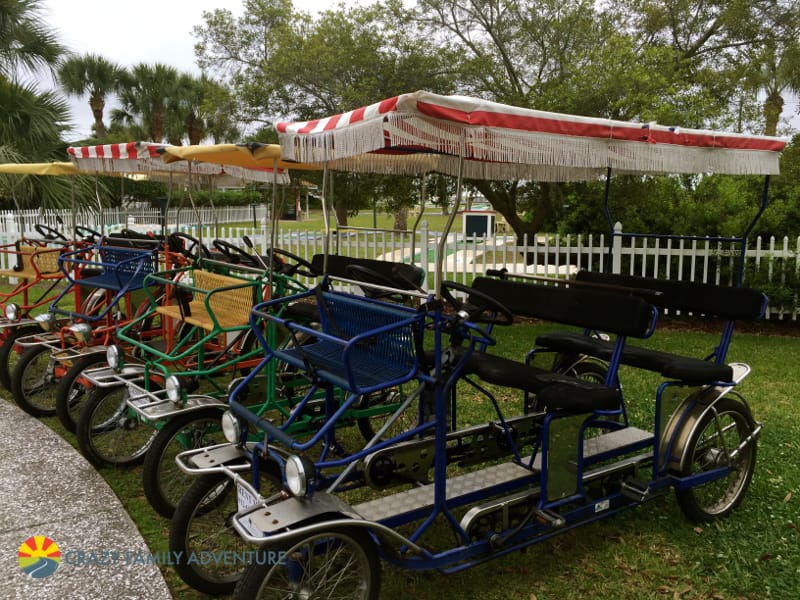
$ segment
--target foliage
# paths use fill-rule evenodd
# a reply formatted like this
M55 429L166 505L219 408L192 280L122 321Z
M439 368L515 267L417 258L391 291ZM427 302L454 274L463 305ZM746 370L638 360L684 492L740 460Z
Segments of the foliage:
M776 258L766 255L757 265L751 261L748 265L744 276L746 285L764 292L767 296L772 310L791 313L796 310L800 304L798 296L800 292L800 275L796 258Z
M0 79L15 79L22 73L34 73L43 68L51 69L66 50L51 27L43 19L43 4L41 0L0 0Z

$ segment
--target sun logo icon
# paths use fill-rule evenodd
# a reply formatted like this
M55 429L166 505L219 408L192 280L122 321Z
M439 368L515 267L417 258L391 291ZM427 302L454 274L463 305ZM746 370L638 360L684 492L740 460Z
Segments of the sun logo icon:
M18 562L20 569L32 578L39 579L47 577L53 574L57 569L61 560L61 554L58 545L49 537L37 535L38 536L32 536L23 542L18 551Z

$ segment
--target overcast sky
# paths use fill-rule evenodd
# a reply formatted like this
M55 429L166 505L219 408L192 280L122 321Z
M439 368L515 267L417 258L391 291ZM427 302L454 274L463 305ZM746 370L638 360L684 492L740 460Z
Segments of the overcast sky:
M230 9L236 16L242 13L243 0L134 0L130 2L119 0L43 0L43 18L56 32L61 42L80 55L90 52L98 54L124 67L143 62L152 64L158 62L170 65L182 72L199 73L194 61L194 44L197 40L191 33L193 27L204 23L202 12L221 8ZM89 136L93 121L87 98L80 99L69 98L74 128L72 136L76 139ZM304 11L313 12L332 7L339 2L330 0L295 0L295 5ZM356 4L356 0L347 0L347 4ZM107 105L106 116L110 112Z
M127 68L141 62L152 64L158 62L170 65L182 72L199 73L194 61L194 44L197 40L191 34L193 26L204 24L202 13L218 8L230 9L235 15L241 15L243 0L77 0L43 0L43 19L55 30L61 41L77 54L93 52ZM93 120L87 99L68 98L70 105L74 127L70 140L89 137ZM301 10L311 12L327 9L339 4L339 0L293 0ZM797 115L798 101L796 97L788 97L783 116L790 118L795 129L800 128L800 119ZM348 5L369 4L371 0L343 0ZM53 87L53 82L42 82L43 87ZM106 119L111 109L107 106Z

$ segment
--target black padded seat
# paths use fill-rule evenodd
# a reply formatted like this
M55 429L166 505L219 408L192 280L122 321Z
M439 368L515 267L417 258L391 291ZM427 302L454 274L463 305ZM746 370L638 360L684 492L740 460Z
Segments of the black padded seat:
M620 362L625 365L657 372L664 376L692 383L704 384L720 381L731 381L733 376L732 368L728 365L695 358L681 356L628 344L624 347ZM555 351L570 354L583 354L606 360L610 359L614 346L612 342L574 332L559 331L538 336L536 340L536 345Z
M552 410L564 410L572 412L589 412L597 410L614 410L620 408L622 397L618 390L609 388L599 384L558 373L551 372L510 359L474 351L466 360L462 373L466 375L473 374L485 382L518 389L536 394L540 405ZM460 358L465 353L465 348L455 348L455 357ZM428 351L427 358L432 360L432 354Z
M404 263L386 261L377 259L359 258L336 255L327 255L327 273L332 276L346 278L354 278L351 271L347 271L349 266L359 266L376 272L380 275L394 282L394 287L405 290L414 290L421 286L425 277L425 272L420 267ZM311 263L316 273L322 276L325 272L323 266L325 258L323 254L317 254L312 257Z
M286 308L282 314L282 318L294 321L295 320L303 322L319 322L320 318L319 309L316 303L302 302L291 302Z

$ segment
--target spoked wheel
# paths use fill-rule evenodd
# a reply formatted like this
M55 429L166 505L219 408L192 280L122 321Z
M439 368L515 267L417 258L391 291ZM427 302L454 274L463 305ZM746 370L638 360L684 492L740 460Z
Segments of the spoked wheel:
M141 419L127 404L128 393L127 387L123 386L93 389L86 400L77 422L76 434L79 447L84 456L96 467L115 466L131 466L141 463L157 432L155 424Z
M289 544L286 554L261 550L257 559L247 568L232 597L236 600L247 600L285 598L343 598L365 600L373 600L378 598L381 576L381 565L373 540L364 530L350 526L319 533Z
M213 445L224 441L221 430L220 419L223 412L218 409L207 409L175 416L158 432L146 454L142 472L143 487L145 495L154 509L164 517L171 518L179 501L196 478L186 474L175 464L175 457L182 451Z
M398 409L403 398L400 389L384 390L363 396L358 405L358 409L367 413L358 416L356 420L358 428L365 441L371 441L375 435L394 413ZM419 412L414 402L392 423L381 439L388 439L406 431L416 426L419 420Z
M8 333L0 348L0 383L7 390L11 391L11 376L19 358L24 351L21 347L15 348L16 340L22 337L42 333L41 327L37 325L25 325L12 330Z
M11 389L15 402L27 413L36 417L52 416L56 414L56 398L55 391L58 382L56 376L56 361L52 357L52 350L46 346L35 346L28 349L19 357L11 377Z
M606 376L608 369L607 365L598 362L590 359L591 360L580 360L572 364L564 370L564 373L573 377L596 383L601 385L605 383Z
M210 561L192 560L192 557L209 556L201 553L210 552L215 556L222 556L227 552L242 554L255 549L240 537L233 527L232 518L238 510L236 485L227 475L214 473L197 477L181 499L176 508L170 525L169 548L173 556L179 557L175 569L186 584L198 590L213 595L231 594L247 566L240 561ZM261 472L261 495L267 497L281 489L280 477L264 468Z
M741 503L752 479L756 460L756 440L752 439L739 450L739 447L755 429L756 424L747 406L741 402L726 396L713 405L717 411L709 410L699 420L691 433L686 447L684 463L681 468L680 475L686 477L722 468L728 470L726 474L707 483L683 490L675 490L678 504L689 519L699 522L706 522L725 517Z
M105 353L93 353L76 361L59 381L55 391L56 397L56 412L60 422L68 431L75 433L79 416L85 400L91 389L90 385L82 376L84 370L101 365L106 363Z

